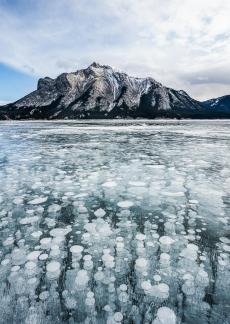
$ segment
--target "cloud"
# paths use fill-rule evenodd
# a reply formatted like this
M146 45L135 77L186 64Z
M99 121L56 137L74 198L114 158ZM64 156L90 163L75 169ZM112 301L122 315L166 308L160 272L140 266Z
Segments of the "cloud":
M72 71L86 66L95 61L113 66L133 75L142 76L152 76L159 81L168 86L184 90L197 98L210 98L210 96L222 95L226 93L229 80L227 73L230 67L229 17L230 5L229 0L188 0L184 1L174 0L112 0L57 0L53 1L41 0L20 0L9 6L7 0L0 5L0 61L26 73L38 76L55 76L65 71ZM198 86L202 89L202 93L198 90Z
M230 66L221 66L217 67L211 67L208 69L200 70L198 71L181 74L181 79L184 80L192 85L197 84L201 84L206 83L207 85L210 84L219 84L228 85L229 87L229 93L230 91Z

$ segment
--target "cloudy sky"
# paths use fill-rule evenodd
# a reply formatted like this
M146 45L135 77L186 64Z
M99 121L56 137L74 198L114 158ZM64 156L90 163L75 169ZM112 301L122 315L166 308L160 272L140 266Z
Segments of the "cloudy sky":
M85 0L0 0L0 103L18 99L35 88L39 77L50 76L54 77L63 72L76 70L87 66L94 61L109 65L135 76L151 76L165 85L173 88L186 90L193 97L202 100L230 93L230 0Z

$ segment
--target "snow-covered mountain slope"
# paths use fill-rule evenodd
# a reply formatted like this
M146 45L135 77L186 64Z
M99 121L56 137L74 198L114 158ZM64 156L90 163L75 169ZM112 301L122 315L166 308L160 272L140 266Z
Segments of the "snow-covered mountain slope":
M63 73L55 79L47 77L40 79L36 90L16 102L6 105L0 108L0 119L53 119L98 118L154 118L158 117L179 118L208 118L207 113L210 114L205 105L191 98L187 93L168 88L151 78L137 78L131 77L124 73L118 72L107 66L94 63L87 68L71 73Z
M230 95L226 95L218 98L216 98L209 100L203 102L204 107L208 108L211 113L214 114L220 115L220 113L222 117L230 118Z

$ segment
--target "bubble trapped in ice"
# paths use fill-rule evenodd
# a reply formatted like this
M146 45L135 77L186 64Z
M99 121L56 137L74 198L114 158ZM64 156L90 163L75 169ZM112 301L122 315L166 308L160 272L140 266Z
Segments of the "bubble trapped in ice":
M67 122L28 123L25 130L25 123L3 127L1 142L7 162L0 167L0 232L1 236L0 271L1 322L6 323L98 323L102 324L129 323L173 324L178 323L229 323L230 247L228 205L230 184L229 179L230 157L228 127L224 121L212 125L200 121L196 123L165 121L149 122L148 127L136 128L139 121L134 121L124 127L117 127L118 121L97 121L101 125ZM199 136L207 127L212 135ZM8 134L14 135L10 140Z

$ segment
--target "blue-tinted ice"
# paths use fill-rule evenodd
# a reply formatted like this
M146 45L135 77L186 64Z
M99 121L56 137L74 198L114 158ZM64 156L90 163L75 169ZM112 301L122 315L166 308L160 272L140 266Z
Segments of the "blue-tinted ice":
M230 196L230 121L142 121L108 121L12 122L0 122L0 238L1 242L0 263L0 323L52 324L57 323L131 323L172 324L177 323L224 324L230 323L230 228L229 224Z

